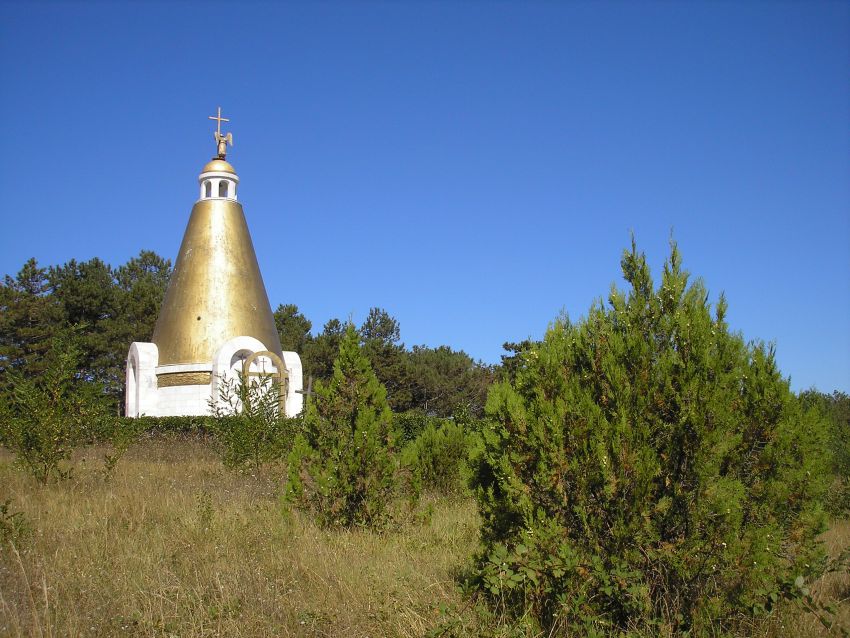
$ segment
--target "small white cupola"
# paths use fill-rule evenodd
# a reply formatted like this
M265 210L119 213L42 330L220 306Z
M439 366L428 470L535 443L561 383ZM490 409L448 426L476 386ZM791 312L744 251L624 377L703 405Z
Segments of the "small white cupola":
M204 166L199 176L200 192L200 199L222 199L237 200L237 187L239 180L231 164L222 159L214 159Z

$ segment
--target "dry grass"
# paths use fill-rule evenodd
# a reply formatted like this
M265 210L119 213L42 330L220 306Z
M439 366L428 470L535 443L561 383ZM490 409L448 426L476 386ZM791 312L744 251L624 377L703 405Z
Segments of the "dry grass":
M20 542L19 553L7 547L0 556L0 635L51 636L420 636L439 621L435 606L461 602L452 576L476 545L478 520L471 501L435 502L430 522L409 524L385 534L322 531L298 513L284 515L278 498L279 482L275 477L241 477L225 470L204 445L190 442L151 442L132 448L107 483L102 477L96 451L90 451L73 481L42 488L10 466L10 456L0 456L0 500L13 499L13 508L24 513L33 533Z
M845 572L841 573L836 572L824 575L812 585L812 595L817 604L834 604L837 612L832 620L833 626L828 630L813 613L802 613L796 609L785 610L775 621L765 628L764 636L780 638L790 638L840 636L842 629L850 633L850 573ZM824 545L830 557L836 557L843 551L850 547L850 520L834 521L823 537Z
M41 488L11 465L11 456L0 450L0 502L12 498L12 510L23 512L31 532L0 550L0 636L178 636L182 637L241 636L421 636L441 622L438 606L465 607L454 578L477 544L478 518L471 500L435 500L429 521L409 522L387 533L321 531L305 515L285 512L279 503L279 476L243 477L223 469L218 460L201 441L148 441L131 449L107 482L101 473L100 450L88 450L78 462L74 480ZM765 637L831 636L812 615L788 610L760 632ZM812 587L819 600L840 602L839 620L850 629L850 574L828 574ZM850 545L850 521L836 522L824 538L832 556ZM475 634L476 621L471 610L464 612L465 634Z

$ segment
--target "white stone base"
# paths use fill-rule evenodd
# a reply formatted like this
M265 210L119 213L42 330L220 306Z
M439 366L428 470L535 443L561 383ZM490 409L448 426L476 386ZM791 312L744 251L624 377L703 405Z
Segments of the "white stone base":
M252 337L243 336L230 340L221 346L212 362L204 363L158 366L158 349L155 344L135 342L131 345L127 360L125 414L130 417L151 416L203 416L211 414L210 402L213 398L218 401L222 381L235 378L240 362L247 356L268 350L263 343ZM282 360L288 381L287 395L284 400L284 412L287 417L297 416L303 410L303 396L300 392L303 386L302 366L298 353L284 351ZM211 383L199 385L179 385L158 387L158 375L162 375L205 372L210 374Z
M157 407L158 416L205 416L210 414L209 400L211 396L209 383L204 385L190 385L159 388L157 398L158 402Z

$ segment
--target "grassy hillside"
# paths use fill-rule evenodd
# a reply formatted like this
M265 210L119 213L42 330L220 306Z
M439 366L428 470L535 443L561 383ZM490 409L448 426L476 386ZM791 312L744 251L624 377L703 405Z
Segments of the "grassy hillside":
M421 636L443 627L448 635L502 634L498 618L487 618L462 596L456 580L477 543L478 518L472 499L426 499L424 510L386 533L324 531L298 512L285 513L279 502L280 472L273 469L261 477L241 476L225 470L203 442L194 440L153 440L133 446L107 482L102 475L102 449L86 449L73 479L43 488L12 466L12 457L0 449L0 502L11 499L0 533L4 536L0 557L0 636L364 636ZM787 611L758 632L764 636L831 636L809 615ZM850 575L832 574L817 584L817 596L842 602L841 619L850 628ZM825 538L832 555L850 545L850 522L836 522Z

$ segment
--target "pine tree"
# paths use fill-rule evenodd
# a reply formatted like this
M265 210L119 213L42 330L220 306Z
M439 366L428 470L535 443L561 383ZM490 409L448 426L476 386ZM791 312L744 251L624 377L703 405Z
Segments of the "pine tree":
M396 486L396 434L384 387L380 384L359 344L359 335L350 324L342 337L332 376L328 382L317 382L315 397L308 405L304 419L303 433L297 437L290 459L290 476L288 492L293 499L314 510L323 524L331 526L358 526L375 527L383 524L388 505Z
M475 581L497 604L555 635L600 635L635 629L650 633L720 634L733 628L745 632L744 618L768 612L782 595L797 595L817 568L819 552L815 536L824 528L820 498L825 486L824 421L815 412L803 410L777 368L772 347L746 343L725 324L726 303L722 295L712 315L703 283L690 283L674 244L659 288L654 287L645 258L633 244L621 260L629 294L612 289L608 306L596 305L585 319L575 324L562 317L551 326L542 342L523 352L514 379L495 385L486 404L491 426L483 429L485 448L477 467L477 495L483 520L482 544Z
M296 304L280 304L274 312L274 319L283 351L293 351L304 354L306 345L311 339L310 332L313 324L299 310Z
M50 346L50 340L60 328L61 309L55 299L51 298L47 269L39 267L35 259L29 259L15 277L6 276L0 286L0 372L15 368L25 368L35 374L42 372L45 367L39 363Z

